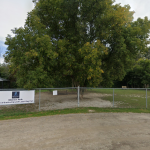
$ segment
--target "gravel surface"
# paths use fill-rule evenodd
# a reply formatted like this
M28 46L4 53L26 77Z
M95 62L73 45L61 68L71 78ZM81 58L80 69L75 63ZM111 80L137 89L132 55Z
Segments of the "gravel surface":
M0 150L150 150L150 114L118 113L89 113L87 114L76 114L60 115L40 117L10 120L0 121Z
M78 107L78 103L77 96L76 94L62 95L56 95L54 96L50 93L43 92L42 94L41 92L41 99L40 103L41 110L51 110L60 109L69 108ZM109 94L93 93L85 93L82 99L80 96L80 100L79 105L81 107L113 107L113 104L109 101L103 100L103 97L106 96L113 96ZM39 102L39 95L38 92L35 96L35 102L37 106Z

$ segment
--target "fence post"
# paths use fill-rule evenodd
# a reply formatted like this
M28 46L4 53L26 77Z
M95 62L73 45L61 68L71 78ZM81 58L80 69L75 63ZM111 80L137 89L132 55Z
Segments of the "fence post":
M41 89L39 89L39 112L40 110L40 101L41 93Z
M147 108L147 87L146 89L146 110Z
M79 97L80 95L79 90L80 90L78 85L78 108L79 106Z
M113 89L113 109L114 107L114 87Z

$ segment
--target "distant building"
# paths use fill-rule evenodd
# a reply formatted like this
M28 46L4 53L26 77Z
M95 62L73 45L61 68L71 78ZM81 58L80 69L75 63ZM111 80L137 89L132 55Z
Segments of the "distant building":
M6 88L10 87L10 81L6 79L0 77L0 88L5 88L8 87Z

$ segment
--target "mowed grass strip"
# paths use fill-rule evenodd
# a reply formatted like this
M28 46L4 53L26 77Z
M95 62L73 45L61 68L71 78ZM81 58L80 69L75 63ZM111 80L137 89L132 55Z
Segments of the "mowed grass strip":
M4 112L0 111L0 120L16 119L32 117L37 117L53 115L58 115L69 114L86 113L101 113L105 112L106 113L121 113L119 112L126 113L150 113L150 109L141 109L121 108L123 109L119 108L105 108L89 107L84 108L86 107L82 108L73 108L69 109L55 110L44 111L36 112L13 112L15 113L9 112Z

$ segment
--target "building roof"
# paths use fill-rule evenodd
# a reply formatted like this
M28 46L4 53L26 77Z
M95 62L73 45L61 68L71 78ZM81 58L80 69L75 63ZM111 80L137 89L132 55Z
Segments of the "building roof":
M0 82L3 81L10 81L6 79L0 77Z

